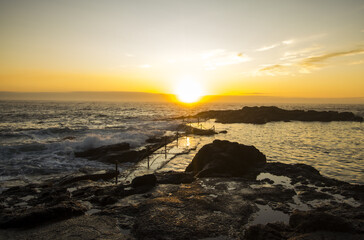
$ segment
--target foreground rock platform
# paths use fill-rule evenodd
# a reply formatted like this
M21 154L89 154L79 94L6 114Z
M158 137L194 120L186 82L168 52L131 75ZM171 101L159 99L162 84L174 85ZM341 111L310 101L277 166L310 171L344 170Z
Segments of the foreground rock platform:
M197 118L216 119L216 122L223 123L245 123L262 124L270 122L285 121L317 121L321 122L340 121L351 121L362 122L364 118L357 116L350 112L323 111L307 110L309 111L301 110L286 110L273 106L249 107L246 106L239 110L213 110L202 112L190 117Z
M263 164L253 168L238 176L210 177L196 178L193 173L183 172L163 172L137 177L130 183L115 184L111 181L90 177L66 178L74 181L63 182L58 179L38 184L9 188L0 194L0 239L63 239L143 239L282 239L364 239L364 186L351 184L322 176L316 168L303 164L266 163L261 158ZM51 212L58 206L75 207L79 211L76 215L71 212L61 218ZM243 145L223 141L215 143L228 145L218 150L228 156ZM24 224L24 216L41 208L46 218L32 218L32 224ZM249 175L250 170L255 173ZM100 176L100 172L94 175Z

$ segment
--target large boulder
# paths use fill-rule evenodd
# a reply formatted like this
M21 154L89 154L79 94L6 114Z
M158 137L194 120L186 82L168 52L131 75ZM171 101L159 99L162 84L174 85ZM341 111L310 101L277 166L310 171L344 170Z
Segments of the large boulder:
M266 162L266 156L253 146L249 146L233 142L216 140L211 143L203 146L195 156L192 161L186 169L186 172L192 172L197 177L215 177L219 176L230 177L236 177L243 176L255 169L264 166Z
M154 187L156 184L157 183L157 179L155 175L153 174L146 174L148 175L139 176L133 179L131 185L134 189L135 188L147 186Z

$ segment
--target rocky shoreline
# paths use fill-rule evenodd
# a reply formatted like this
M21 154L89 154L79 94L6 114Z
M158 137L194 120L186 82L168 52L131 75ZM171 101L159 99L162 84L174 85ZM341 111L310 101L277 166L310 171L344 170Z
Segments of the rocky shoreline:
M226 141L215 140L213 143L205 145L195 156L186 172L159 172L134 178L131 182L114 183L115 171L81 173L58 179L54 179L38 184L10 188L2 192L0 199L0 239L155 239L347 239L362 239L364 235L364 186L352 184L324 177L313 167L302 164L285 164L277 162L266 163L264 155L256 148ZM235 171L242 167L245 171Z
M201 112L193 116L181 117L179 118L193 118L216 119L216 122L223 123L243 123L264 124L269 122L286 121L317 121L321 122L342 121L349 121L362 122L364 118L357 116L350 112L323 111L307 110L309 111L301 110L287 110L272 106L248 107L246 106L241 109L237 110L213 110Z

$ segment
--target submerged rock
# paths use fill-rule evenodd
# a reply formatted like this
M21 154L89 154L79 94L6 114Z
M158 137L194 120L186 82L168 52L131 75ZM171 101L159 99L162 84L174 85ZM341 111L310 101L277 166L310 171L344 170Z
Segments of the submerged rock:
M322 111L308 110L310 111L298 110L286 110L273 106L263 106L259 107L244 107L239 110L213 110L209 111L201 112L192 117L206 118L211 119L216 119L216 122L225 123L246 123L263 124L268 122L277 121L318 121L322 122L339 121L353 121L362 122L364 118L357 116L350 112Z
M195 176L200 177L223 176L227 177L232 176L244 176L252 170L265 165L266 161L266 156L253 146L248 146L234 142L215 140L213 143L203 146L195 156L186 169L186 172L192 172Z

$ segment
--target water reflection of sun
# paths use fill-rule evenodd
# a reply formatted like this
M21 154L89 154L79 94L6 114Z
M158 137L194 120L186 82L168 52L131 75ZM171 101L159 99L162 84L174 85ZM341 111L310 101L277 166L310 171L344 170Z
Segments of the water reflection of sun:
M183 102L184 103L192 103L196 102L200 100L204 93L202 86L196 81L191 80L193 79L184 79L178 83L175 88L175 93L179 101Z
M190 138L188 137L186 137L186 146L189 147L190 147Z

